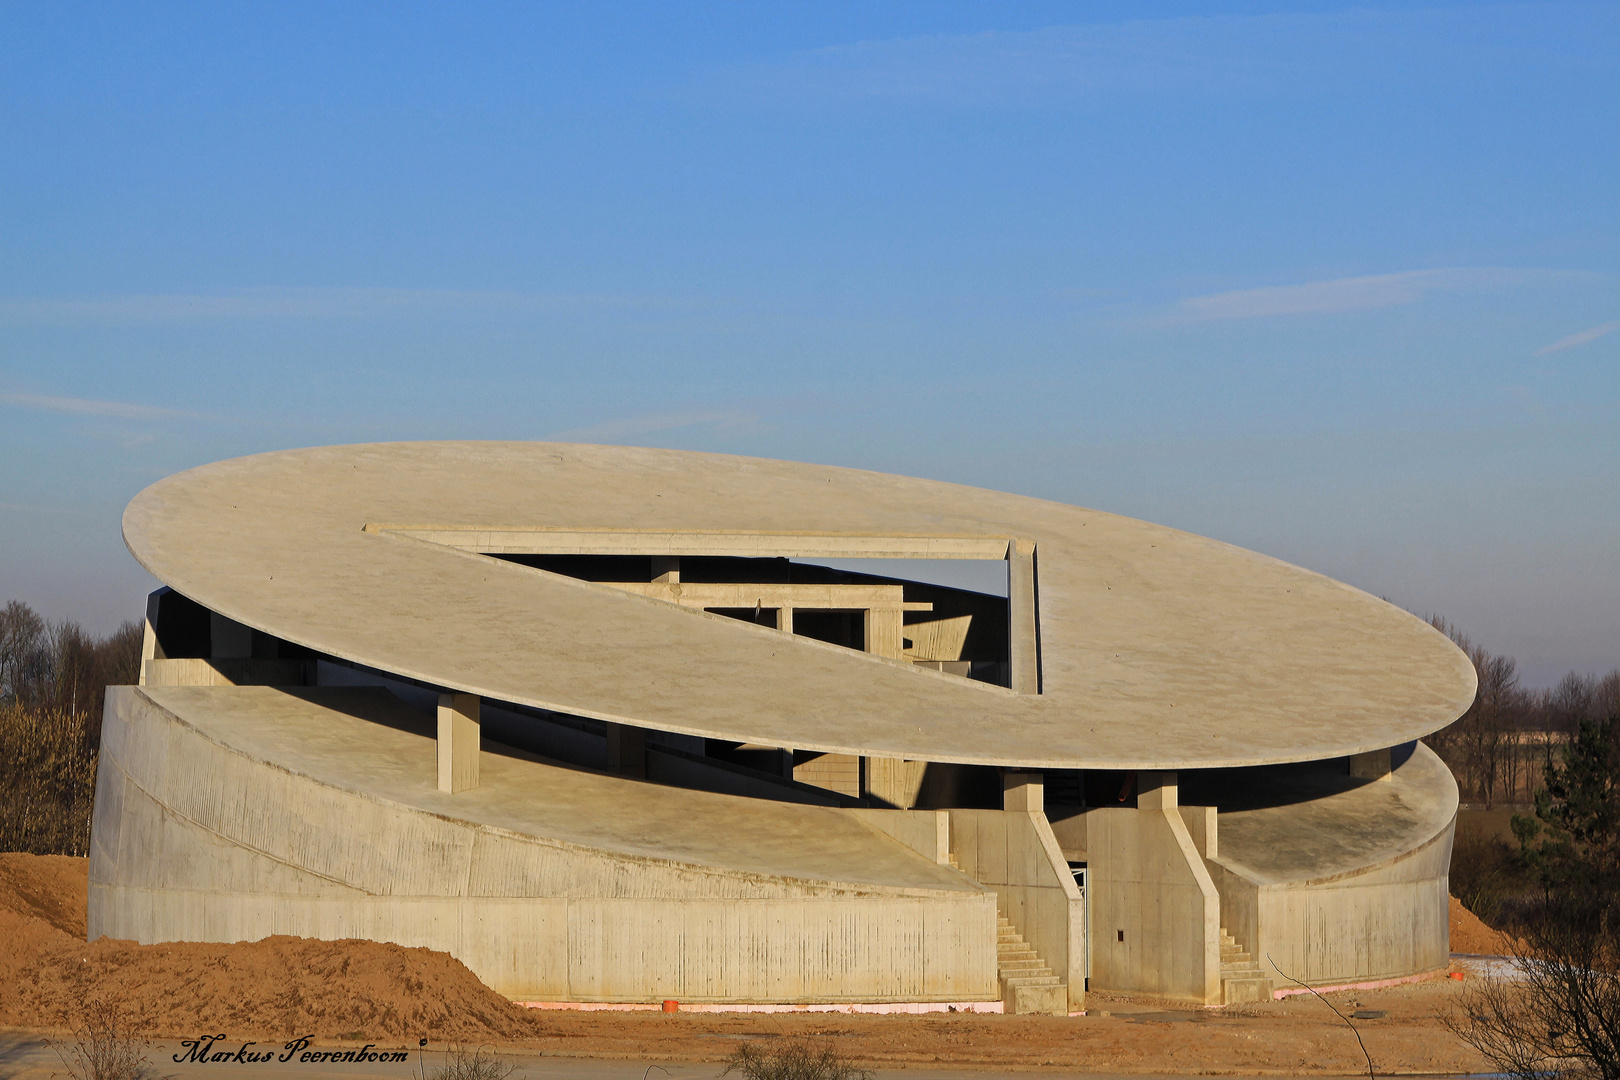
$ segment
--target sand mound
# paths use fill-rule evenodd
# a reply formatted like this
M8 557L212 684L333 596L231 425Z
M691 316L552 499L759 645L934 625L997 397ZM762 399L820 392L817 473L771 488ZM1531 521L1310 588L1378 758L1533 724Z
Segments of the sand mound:
M62 933L83 938L86 928L87 880L87 862L86 858L52 855L0 854L0 911L42 920Z
M1509 935L1492 929L1464 906L1456 897L1450 897L1450 950L1457 953L1492 955L1511 955L1524 944Z
M487 988L461 963L443 952L361 940L324 941L281 936L234 944L184 943L145 945L107 939L84 943L87 860L5 853L0 855L0 971L0 1026L73 1027L87 1001L115 1001L140 1033L155 1036L192 1036L205 1032L285 1040L296 1036L415 1039L472 1043L530 1038L543 1034L542 1019Z

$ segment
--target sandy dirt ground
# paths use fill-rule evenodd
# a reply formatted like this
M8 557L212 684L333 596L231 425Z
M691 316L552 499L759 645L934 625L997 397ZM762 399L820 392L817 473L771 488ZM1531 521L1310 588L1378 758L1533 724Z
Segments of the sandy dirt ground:
M885 1070L985 1069L1129 1074L1352 1075L1368 1070L1355 1033L1322 1000L1307 994L1271 1002L1218 1009L1175 1008L1156 1001L1091 993L1087 1015L1065 1018L951 1014L911 1016L536 1011L518 1007L482 985L465 967L444 953L371 942L270 938L254 943L141 945L105 939L85 944L86 861L0 853L0 1025L29 1032L63 1032L78 1025L86 1001L115 1001L137 1031L151 1038L184 1038L207 1032L275 1043L306 1035L325 1045L439 1046L451 1043L500 1047L535 1056L655 1062L721 1062L741 1044L802 1037L830 1041L845 1057ZM1379 990L1341 991L1325 995L1344 1014L1363 1009L1385 1014L1354 1022L1379 1074L1485 1072L1487 1063L1446 1031L1439 1018L1454 1007L1467 983L1443 978ZM1494 952L1499 939L1453 901L1453 948L1459 952Z

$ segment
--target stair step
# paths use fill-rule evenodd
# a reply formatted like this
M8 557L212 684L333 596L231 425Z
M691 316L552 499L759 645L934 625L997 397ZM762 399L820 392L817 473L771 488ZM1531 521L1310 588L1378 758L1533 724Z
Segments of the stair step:
M1223 1003L1232 1004L1243 1002L1267 1001L1272 999L1273 984L1269 978L1258 975L1254 977L1240 978L1222 978Z
M1063 984L1005 915L997 913L997 968L1004 999L1013 1011L1029 1011L1050 1012L1060 1015L1066 1012Z
M1001 980L1004 985L1008 987L1041 986L1053 986L1060 985L1059 981L1055 975L1045 976L1014 976L1005 978Z

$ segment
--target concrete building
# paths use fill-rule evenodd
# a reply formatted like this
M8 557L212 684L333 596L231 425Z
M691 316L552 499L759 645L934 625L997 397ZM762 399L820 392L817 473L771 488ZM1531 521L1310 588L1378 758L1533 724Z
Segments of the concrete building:
M1286 979L1327 986L1408 977L1447 966L1447 873L1458 792L1446 768L1417 739L1458 717L1476 692L1468 659L1421 620L1357 590L1264 556L1140 521L1009 494L846 469L683 452L559 444L427 443L315 448L221 462L163 480L137 496L123 518L129 550L167 586L151 596L140 686L109 689L90 862L89 933L141 940L246 940L271 934L372 938L449 951L502 994L528 1002L784 1004L1066 1012L1082 1007L1087 986L1210 1005L1267 996ZM1004 587L966 588L899 568L956 564L854 560L967 560L995 566Z

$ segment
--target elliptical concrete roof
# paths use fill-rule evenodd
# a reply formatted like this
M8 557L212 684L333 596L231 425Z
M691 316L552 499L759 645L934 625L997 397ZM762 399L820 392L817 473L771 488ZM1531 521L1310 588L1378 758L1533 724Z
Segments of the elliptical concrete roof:
M1445 637L1405 611L1323 576L1210 539L1103 512L965 486L834 467L678 451L546 443L440 442L343 446L270 453L203 466L159 481L134 498L123 517L126 544L145 568L184 595L249 626L328 654L458 691L654 729L795 748L939 761L1056 768L1192 768L1310 760L1388 747L1445 726L1468 706L1476 689L1472 665ZM454 548L567 550L618 539L677 552L784 554L810 536L829 553L984 557L1013 540L1033 542L1037 553L1042 692L1024 695Z

